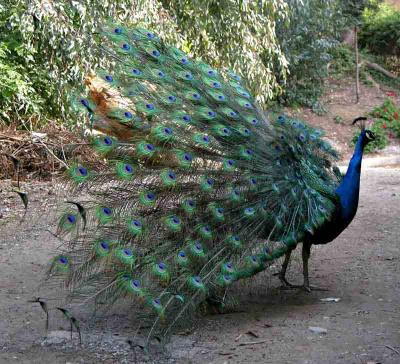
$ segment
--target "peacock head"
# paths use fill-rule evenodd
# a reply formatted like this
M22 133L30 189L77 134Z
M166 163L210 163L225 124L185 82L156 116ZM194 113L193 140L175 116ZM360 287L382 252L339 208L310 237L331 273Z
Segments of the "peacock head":
M361 136L362 140L363 146L365 146L369 143L375 140L376 138L375 134L370 130L368 129L366 129L366 124L367 118L365 117L359 117L355 119L354 119L352 124L354 125L355 124L359 123L359 124L361 131L360 138Z
M369 144L367 143L374 141L376 138L375 134L370 130L368 129L364 129L363 132L365 133L364 142L365 144Z

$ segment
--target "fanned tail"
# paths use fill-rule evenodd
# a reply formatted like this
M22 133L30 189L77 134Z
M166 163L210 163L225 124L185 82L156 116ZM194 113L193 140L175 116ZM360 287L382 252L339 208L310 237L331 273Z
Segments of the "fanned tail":
M149 334L161 331L166 335L176 323L192 318L201 303L211 296L223 303L227 289L237 280L250 277L266 268L270 262L278 258L331 217L335 207L335 188L338 182L330 163L337 157L331 146L321 139L322 133L299 121L281 116L270 121L241 83L240 77L229 71L225 76L205 63L191 59L183 52L167 45L150 31L138 28L130 29L118 26L104 29L101 43L104 53L116 60L113 70L98 69L96 81L92 80L90 96L76 101L88 111L93 125L104 134L93 138L93 145L102 159L108 159L108 168L104 170L94 163L84 166L77 163L68 170L71 190L76 194L76 204L69 204L61 217L58 230L69 242L62 254L54 258L50 270L51 276L61 278L77 299L111 303L124 298L146 310L147 318L153 322Z

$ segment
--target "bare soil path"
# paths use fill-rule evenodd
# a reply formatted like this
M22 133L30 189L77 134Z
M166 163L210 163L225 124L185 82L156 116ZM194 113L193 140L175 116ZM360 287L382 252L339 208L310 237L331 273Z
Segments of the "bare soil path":
M249 286L240 289L240 299L234 313L205 316L193 331L174 336L166 351L148 355L138 348L133 348L127 342L132 336L129 323L135 318L125 315L127 310L113 312L93 327L84 329L82 347L75 336L71 342L67 332L68 324L60 317L52 315L50 338L44 339L44 315L39 307L27 302L35 295L49 258L53 255L59 242L45 230L55 228L49 225L48 211L54 209L55 195L51 183L26 186L31 195L31 208L22 224L19 217L23 214L18 197L12 193L7 180L0 183L0 247L0 363L162 363L247 363L362 364L371 363L400 364L400 163L375 168L373 163L364 163L359 211L353 223L335 242L313 249L311 264L311 279L314 284L328 288L330 292L320 292L280 291L277 278L271 276L278 266L261 275ZM299 280L300 264L295 261L290 268L291 280ZM308 328L315 326L328 330L325 334L314 333ZM340 298L340 302L322 302L321 298Z

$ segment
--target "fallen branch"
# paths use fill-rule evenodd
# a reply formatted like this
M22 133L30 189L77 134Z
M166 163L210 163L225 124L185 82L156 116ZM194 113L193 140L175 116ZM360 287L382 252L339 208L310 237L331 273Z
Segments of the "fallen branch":
M69 169L69 166L63 161L56 156L47 146L47 145L40 140L39 141L45 148L57 161L63 165L68 169Z
M385 69L381 66L376 63L367 61L363 61L360 63L360 67L362 67L364 65L369 68L377 71L392 79L397 79L398 77L389 71Z

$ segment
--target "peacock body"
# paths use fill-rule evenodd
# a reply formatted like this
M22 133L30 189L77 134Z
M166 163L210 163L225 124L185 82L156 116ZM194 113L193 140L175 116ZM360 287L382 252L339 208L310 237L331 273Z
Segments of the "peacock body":
M65 207L57 230L65 242L62 253L53 259L50 270L51 278L60 279L70 291L71 297L82 300L93 300L97 303L111 303L125 298L146 312L145 316L153 322L150 334L161 331L166 335L177 322L186 322L208 298L223 303L234 282L251 277L285 254L287 258L298 243L305 241L309 244L330 241L342 231L331 229L340 220L342 229L352 220L341 213L347 211L344 207L354 176L346 175L343 180L332 168L338 155L322 137L323 133L300 121L281 116L271 119L257 105L236 74L228 71L225 76L205 63L191 59L180 50L167 45L150 31L138 28L130 29L118 26L104 29L101 48L116 61L114 68L97 70L97 86L91 89L88 97L79 98L78 103L87 110L94 128L103 132L92 141L101 158L107 160L107 168L100 168L98 163L83 165L78 162L68 169L70 192L78 198Z

